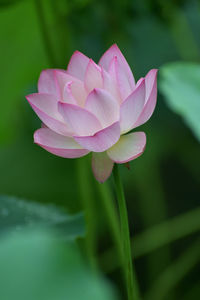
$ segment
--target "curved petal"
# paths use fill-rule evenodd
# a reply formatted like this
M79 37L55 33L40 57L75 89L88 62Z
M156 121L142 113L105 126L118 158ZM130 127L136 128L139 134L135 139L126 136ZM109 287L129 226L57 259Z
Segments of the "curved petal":
M97 181L98 181L101 183L102 183L108 179L108 178L111 174L113 167L114 163L108 156L106 152L101 152L103 153L93 153L92 156L92 167L93 173Z
M67 92L65 88L66 86L66 84L71 84L67 86L70 89L72 96L77 100L73 103L76 103L80 105L80 106L84 106L85 101L87 96L87 93L84 86L84 83L78 79L70 75L65 71L55 71L55 75L57 86L58 84L58 89L60 92L60 100L64 100L66 96L66 92Z
M145 78L145 82L146 94L145 104L143 109L139 117L134 126L135 127L137 127L143 124L148 121L151 116L152 115L156 105L157 95L157 71L159 70L153 69L149 71Z
M119 163L124 163L132 160L140 156L144 151L146 143L146 136L144 132L135 132L120 137L119 141L112 147L106 151L108 155L114 162Z
M84 81L85 86L88 93L92 91L95 88L102 88L103 86L103 81L101 72L101 68L96 64L95 63L92 59L90 59L86 69Z
M87 93L83 82L81 81L73 81L71 84L71 90L72 94L76 100L77 103L82 107L84 106L86 98L87 98Z
M103 127L106 127L119 120L119 105L107 91L100 89L94 89L88 96L88 97L86 101L85 108L95 115L101 123Z
M64 88L67 83L72 82L77 80L76 78L68 74L67 73L66 71L62 70L56 70L54 71L55 75L55 82L57 86L57 90L59 91L59 98L60 98L59 100L63 99L63 94Z
M116 122L110 126L101 130L93 135L94 136L81 136L83 137L74 136L74 139L84 148L94 152L103 152L111 147L119 140L120 136L120 129L119 122Z
M85 109L75 105L61 102L58 102L58 107L59 111L63 117L64 119L70 126L72 128L76 135L83 136L92 135L96 132L102 129L102 127L99 121L92 113Z
M155 83L157 83L157 75L158 69L151 69L147 74L145 77L146 94L146 102L147 102L152 92L152 91L155 87Z
M63 119L61 115L59 114L57 106L57 101L54 96L49 94L48 94L37 93L26 96L26 98L31 106L32 108L45 125L56 132L67 136L71 136L73 133L70 127L65 124Z
M109 67L109 71L108 71L111 76L115 81L115 83L117 86L120 92L121 103L122 101L128 97L135 88L135 85L133 86L130 85L127 75L124 71L123 68L120 67L117 56L114 56L111 62Z
M55 81L55 69L46 69L48 70L43 70L40 75L38 82L38 89L39 93L46 93L51 94L57 96L58 96L58 92L57 87Z
M125 133L129 131L134 128L134 125L142 111L144 106L145 100L145 80L143 79L134 91L128 97L121 105L120 110L120 123L121 133Z
M86 69L89 62L89 58L80 52L79 51L75 51L70 60L68 65L67 72L69 74L81 80L82 81L84 80L85 74Z
M72 93L71 86L73 82L71 80L70 82L66 83L63 90L63 102L64 102L77 105L77 102L75 98Z
M114 44L104 53L99 62L99 66L100 64L107 72L109 69L109 67L111 62L113 58L114 57L116 56L119 63L119 72L123 73L124 75L127 79L132 90L133 90L135 85L135 81L131 70L126 60L120 50L116 44Z
M137 82L135 88L136 89L141 83L144 79L144 77L141 77Z
M72 158L81 157L89 153L89 151L85 149L82 148L79 144L75 142L73 138L68 137L60 135L54 132L48 128L39 128L34 134L34 142L49 152L55 155L66 158Z
M102 68L103 87L103 88L111 94L118 103L121 103L121 99L120 92L117 86L115 79L113 79L111 75L106 71Z

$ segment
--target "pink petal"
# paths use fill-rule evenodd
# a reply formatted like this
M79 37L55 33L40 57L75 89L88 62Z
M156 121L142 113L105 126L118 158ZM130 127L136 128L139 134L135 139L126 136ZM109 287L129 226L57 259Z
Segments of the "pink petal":
M146 143L146 136L144 132L135 132L125 135L121 136L119 140L114 146L107 150L107 153L110 158L111 159L115 162L118 163L124 163L132 160L140 156L144 151Z
M92 59L90 59L86 69L84 81L86 89L88 93L90 92L95 88L102 88L103 86L103 81L101 72L101 68L97 65L95 63Z
M120 110L120 123L121 133L125 133L129 131L134 128L134 125L142 111L144 106L145 100L145 80L143 79L137 87L128 97L121 105Z
M74 136L74 139L84 148L94 152L102 152L106 150L116 143L119 139L120 135L120 129L119 122L116 122L110 126L101 130L93 135L94 136L84 136L82 137Z
M58 105L59 112L60 112L64 119L70 126L72 128L76 135L83 136L92 135L96 132L100 130L101 130L102 127L99 121L92 113L85 109L75 105L66 103L59 102Z
M75 142L73 138L68 137L60 135L54 132L48 128L39 128L34 134L34 142L52 154L66 158L72 158L81 157L89 153L89 151L82 148L79 144Z
M66 83L64 87L63 94L63 102L64 102L77 105L77 102L75 98L72 93L71 86L73 82L71 81L67 83Z
M71 90L73 95L76 100L77 103L82 107L84 106L86 98L87 98L87 93L83 82L79 81L73 81L71 85Z
M59 90L59 100L63 99L63 94L64 88L67 83L72 82L76 80L78 80L72 76L68 74L67 73L66 71L62 70L56 70L54 71L55 73L55 80L57 87L58 92Z
M151 116L152 115L156 105L157 95L157 78L156 80L158 70L154 69L153 69L149 71L145 78L146 95L145 104L143 110L140 115L137 121L134 126L135 127L137 127L143 124L148 121Z
M89 62L89 58L85 56L85 55L78 51L75 51L70 60L69 65L68 63L67 73L81 80L82 81L84 80L85 74L86 69Z
M153 88L155 89L155 85L157 82L157 75L158 69L154 69L150 70L147 74L145 78L146 92L146 102L147 102L152 92ZM157 85L156 86L157 88Z
M65 71L55 71L55 75L57 86L58 84L58 89L60 92L60 100L64 100L64 92L66 97L66 89L65 91L66 84L69 84L70 82L70 89L73 96L76 100L76 101L80 106L84 106L85 101L87 96L87 93L84 86L84 83L78 79L70 75Z
M61 115L59 113L57 107L57 101L54 95L38 93L37 93L26 96L26 98L31 106L32 108L44 124L54 131L61 134L65 135L70 136L72 135L72 131L70 127L65 124L63 119Z
M103 153L93 153L92 156L92 167L93 173L96 179L101 183L102 183L108 179L108 178L111 174L114 163L108 156L106 152L101 152Z
M133 90L135 85L135 81L131 70L126 60L120 50L116 44L114 44L107 50L101 58L99 62L99 66L100 64L107 72L109 69L109 67L111 62L114 56L115 57L116 55L119 65L119 72L123 74L127 79L131 88L131 90Z
M102 68L103 87L103 88L111 94L118 103L121 103L121 99L120 92L117 86L115 79L113 78L112 77L109 73Z
M38 89L39 93L46 93L58 96L58 92L57 87L55 81L55 69L46 69L48 70L43 70L40 75L38 82Z
M137 88L141 83L144 79L144 77L141 77L137 82L135 88Z
M117 85L120 92L120 97L122 101L128 97L135 88L135 85L133 86L130 85L127 75L124 71L124 69L120 67L117 56L114 56L113 59L110 64L109 69L109 73L114 80L115 80L115 84Z
M88 96L87 100L86 101L85 108L95 115L101 123L103 127L106 127L119 120L119 106L118 104L108 92L102 89L94 89Z

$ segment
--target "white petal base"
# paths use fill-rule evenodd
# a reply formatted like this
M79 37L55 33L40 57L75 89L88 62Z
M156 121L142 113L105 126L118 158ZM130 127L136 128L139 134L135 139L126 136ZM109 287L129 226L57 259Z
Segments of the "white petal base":
M120 137L119 141L112 147L111 148L107 150L107 153L111 160L112 160L117 163L124 163L132 160L140 156L144 151L146 143L146 136L144 132L135 132Z

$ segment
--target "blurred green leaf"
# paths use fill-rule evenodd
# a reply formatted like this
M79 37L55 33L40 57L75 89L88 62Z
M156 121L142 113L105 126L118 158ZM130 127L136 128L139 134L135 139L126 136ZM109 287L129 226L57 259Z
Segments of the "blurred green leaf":
M175 63L170 63L163 66L160 71L161 75L160 88L162 92L165 96L167 103L172 110L182 116L187 125L190 127L196 137L200 142L200 64L190 63L177 62Z
M21 230L25 227L33 228L34 227L40 225L47 227L54 227L60 230L63 236L68 239L74 239L78 237L83 237L85 233L85 226L84 221L83 214L81 213L74 215L69 215L63 211L59 208L53 205L43 205L38 203L27 201L13 197L9 196L0 196L0 231L8 230L15 231Z
M12 234L1 238L0 257L0 281L1 299L6 300L58 300L110 300L114 299L114 295L108 283L98 276L91 273L85 264L75 244L62 242L57 240L55 235L41 230L32 230L28 230Z

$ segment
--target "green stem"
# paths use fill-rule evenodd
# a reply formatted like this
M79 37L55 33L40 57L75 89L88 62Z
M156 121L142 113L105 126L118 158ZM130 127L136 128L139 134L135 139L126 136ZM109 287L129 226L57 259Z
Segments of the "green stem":
M113 197L112 196L108 185L107 182L100 184L97 181L96 183L98 190L98 194L100 195L100 199L105 213L108 221L108 224L113 242L114 243L117 254L116 258L118 262L118 264L120 267L123 263L123 251L121 243L121 238L119 228L120 230L119 225L117 211L113 201ZM123 268L123 275L125 278L125 273ZM105 263L108 265L109 260Z
M86 218L86 227L87 231L85 241L85 245L88 258L88 259L93 270L97 269L96 257L97 247L97 236L96 229L97 229L95 209L95 200L94 202L95 197L92 190L91 181L88 165L89 161L87 156L76 161L77 179L79 190L80 200L81 198L83 209L85 210Z
M146 255L152 252L173 242L186 237L192 234L197 233L200 229L200 207L198 207L193 210L170 219L163 222L157 225L152 226L134 237L134 241L132 240L131 244L134 245L134 258L136 259ZM115 254L114 249L110 249L103 253L101 257L101 264L105 273L112 272L119 266L117 259ZM110 261L108 266L107 261ZM187 224L187 226L184 225Z
M121 237L123 246L124 254L124 261L123 261L126 274L127 291L129 300L135 300L139 299L139 292L135 274L133 269L133 265L131 251L130 235L129 228L127 211L125 198L123 188L122 181L121 181L117 163L115 165L113 171L113 173L115 184L119 209L120 217L121 233Z
M52 46L50 38L49 33L46 22L45 18L45 14L43 6L41 0L35 0L35 5L38 17L40 28L42 35L43 40L46 53L49 63L51 67L55 67L57 65L54 53L53 54Z

